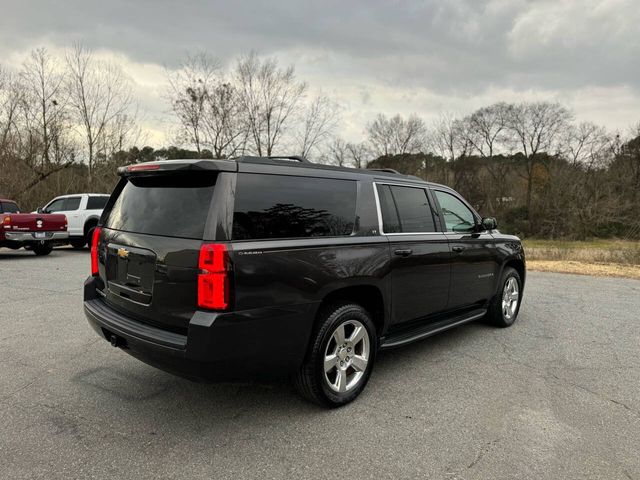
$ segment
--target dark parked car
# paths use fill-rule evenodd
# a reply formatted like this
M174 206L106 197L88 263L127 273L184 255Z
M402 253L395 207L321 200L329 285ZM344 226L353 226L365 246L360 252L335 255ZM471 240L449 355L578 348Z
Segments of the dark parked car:
M291 376L303 396L330 407L352 401L365 388L379 350L396 347L480 318L500 327L510 326L517 318L525 280L525 258L519 238L498 232L494 218L482 219L462 197L450 188L391 171L360 170L312 164L303 159L242 157L234 160L181 160L139 164L119 169L121 179L106 206L91 245L91 276L84 285L84 309L91 326L113 345L154 366L194 379L225 379L252 376Z

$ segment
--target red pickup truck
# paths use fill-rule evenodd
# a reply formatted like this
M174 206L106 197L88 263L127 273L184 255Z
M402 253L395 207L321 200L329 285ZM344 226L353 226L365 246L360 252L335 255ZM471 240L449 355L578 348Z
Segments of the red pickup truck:
M66 216L62 214L39 214L20 213L18 206L14 201L0 198L0 248L5 247L13 249L18 249L22 247L32 250L37 255L47 255L53 250L53 244L60 240L65 241L68 237Z

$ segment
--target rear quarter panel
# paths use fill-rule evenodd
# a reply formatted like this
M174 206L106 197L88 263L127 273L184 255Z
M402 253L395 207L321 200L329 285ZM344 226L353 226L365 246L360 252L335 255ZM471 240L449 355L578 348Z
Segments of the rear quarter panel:
M366 237L310 239L234 242L232 249L236 297L235 302L236 311L273 306L319 303L331 291L351 285L375 285L385 294L384 280L389 272L389 248L386 239L378 236Z

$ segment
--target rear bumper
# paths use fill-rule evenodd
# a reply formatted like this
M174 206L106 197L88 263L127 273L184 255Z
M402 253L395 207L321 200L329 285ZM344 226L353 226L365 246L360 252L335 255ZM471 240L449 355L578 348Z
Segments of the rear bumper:
M252 378L274 378L285 377L298 370L304 358L311 332L316 304L293 306L289 308L258 309L249 311L227 313L196 311L190 320L186 335L171 332L140 322L112 309L96 292L93 278L89 278L85 283L84 311L89 323L99 335L138 359L163 370L185 377L198 380L228 380Z
M52 241L63 240L67 239L69 236L68 232L21 232L11 231L13 232L6 231L5 234L6 241L27 242ZM44 237L39 237L35 235L41 234L44 233Z

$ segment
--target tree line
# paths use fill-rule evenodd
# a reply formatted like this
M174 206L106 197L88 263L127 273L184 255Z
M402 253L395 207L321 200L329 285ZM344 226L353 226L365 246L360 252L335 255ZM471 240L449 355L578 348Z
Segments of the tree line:
M179 158L228 158L241 155L301 155L317 162L357 168L389 168L452 186L471 201L482 214L497 216L505 230L524 235L575 238L610 236L640 239L640 223L636 216L640 201L640 124L627 134L612 133L597 124L576 121L566 106L553 102L495 103L461 117L443 114L428 125L419 115L379 115L363 126L361 141L348 141L340 135L343 107L324 92L312 94L307 83L298 79L293 66L281 66L275 58L262 58L253 53L239 57L227 67L206 52L188 56L178 68L166 70L166 101L173 125L170 137L175 146L157 149L145 145L133 83L117 63L102 60L84 46L76 45L59 58L42 49L32 51L18 72L0 68L0 194L16 199L28 210L56 195L81 191L110 191L116 181L116 166L142 161Z

